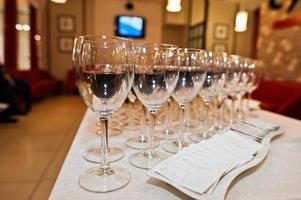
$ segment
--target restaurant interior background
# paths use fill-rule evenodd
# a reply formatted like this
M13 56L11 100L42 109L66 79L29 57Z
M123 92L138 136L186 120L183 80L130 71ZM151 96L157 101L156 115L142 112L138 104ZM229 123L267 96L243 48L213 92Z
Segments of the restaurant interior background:
M261 100L263 108L300 119L301 93L301 2L291 5L295 1L283 0L276 1L270 0L181 0L182 9L178 12L170 12L166 10L167 0L68 0L64 3L56 3L49 0L0 0L0 62L11 75L28 81L31 88L31 94L33 109L26 116L21 116L16 124L0 124L0 196L11 195L17 199L35 199L47 198L86 108L75 94L76 88L72 75L72 52L73 40L76 35L88 34L115 35L115 17L119 15L142 16L145 20L145 38L133 40L138 43L153 42L174 44L183 47L201 48L212 51L224 51L228 53L262 60L265 68L265 79L254 94L254 98ZM4 152L17 153L24 150L30 152L36 157L28 158L18 157L14 159L5 157ZM247 25L239 24L243 30L236 30L238 13L247 13ZM38 131L47 132L47 129L56 129L56 133L50 132L46 137L42 137ZM25 166L25 173L18 172L18 164ZM38 165L38 169L32 166L32 160ZM76 113L69 117L68 113ZM59 119L55 117L67 115ZM33 132L39 133L34 137ZM13 193L20 189L20 193Z

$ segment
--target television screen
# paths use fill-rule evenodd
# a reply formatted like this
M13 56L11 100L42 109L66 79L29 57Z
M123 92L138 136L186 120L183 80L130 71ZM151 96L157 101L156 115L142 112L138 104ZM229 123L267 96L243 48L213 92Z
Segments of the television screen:
M132 38L143 38L144 36L145 21L144 18L136 16L117 16L116 19L116 35L118 36Z

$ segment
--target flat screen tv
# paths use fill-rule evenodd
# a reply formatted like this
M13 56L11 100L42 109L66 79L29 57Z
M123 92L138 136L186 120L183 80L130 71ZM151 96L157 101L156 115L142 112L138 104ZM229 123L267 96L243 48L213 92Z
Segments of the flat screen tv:
M145 34L145 20L143 17L135 16L130 16L120 15L116 17L116 36L131 38L144 38Z

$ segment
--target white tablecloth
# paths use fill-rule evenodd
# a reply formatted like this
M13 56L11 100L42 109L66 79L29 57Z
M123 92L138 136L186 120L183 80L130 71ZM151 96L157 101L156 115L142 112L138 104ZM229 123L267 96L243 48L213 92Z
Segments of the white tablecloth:
M147 171L133 167L128 161L128 157L136 151L125 146L124 142L128 137L136 135L130 132L127 132L117 136L110 137L109 142L111 146L117 146L121 148L125 151L125 157L116 163L125 167L130 171L132 178L129 184L117 191L106 193L94 193L86 191L79 186L77 181L78 175L82 173L87 169L97 165L85 161L82 156L85 150L93 145L99 144L99 136L95 134L97 117L93 112L87 111L85 115L71 147L50 196L50 200L67 200L86 199L84 200L104 199L108 200L119 199L133 200L140 199L147 200L160 199L164 200L191 199L183 193L164 183L146 176ZM284 135L274 139L268 157L261 164L239 176L233 183L229 189L226 199L234 200L239 199L247 200L262 199L268 200L275 199L290 199L292 200L301 199L301 121L265 111L258 111L257 113L260 118L282 125L286 126L286 131Z

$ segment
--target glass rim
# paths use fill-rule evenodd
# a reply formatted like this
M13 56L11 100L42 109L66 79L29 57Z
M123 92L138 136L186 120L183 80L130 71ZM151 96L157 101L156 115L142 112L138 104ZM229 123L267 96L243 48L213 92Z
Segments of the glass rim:
M127 38L114 36L99 35L95 35L91 34L92 35L80 35L75 37L75 41L77 39L81 39L85 42L90 43L102 43L106 41L107 40L112 40L111 43L126 42L127 42L133 45L134 44L132 40Z
M197 48L178 48L178 51L182 51L186 52L184 51L191 52L204 52L205 54L206 50Z
M148 42L150 43L134 43L135 48L136 47L143 48L149 48L156 47L162 49L176 49L174 50L178 49L178 46L173 44L161 43L154 43Z

